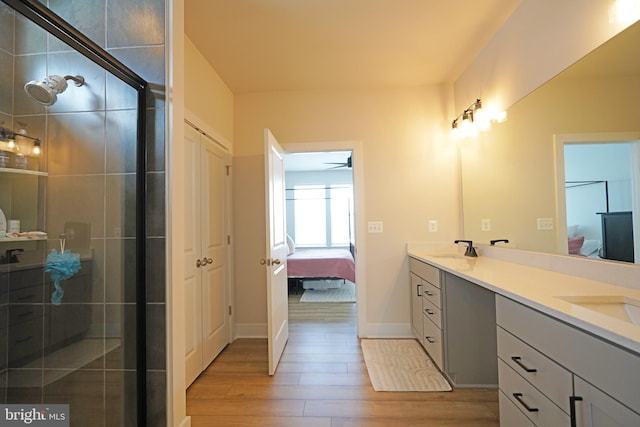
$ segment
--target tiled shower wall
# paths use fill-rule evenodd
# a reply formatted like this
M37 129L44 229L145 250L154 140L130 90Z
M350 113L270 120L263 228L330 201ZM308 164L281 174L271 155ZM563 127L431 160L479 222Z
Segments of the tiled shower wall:
M29 134L44 138L47 162L44 168L47 172L45 222L50 237L64 233L69 218L76 222L91 224L90 237L94 262L90 302L92 309L92 327L108 338L112 330L117 332L121 321L133 332L135 323L135 261L131 226L135 212L131 198L135 197L135 152L136 100L135 91L88 60L18 15L15 19L13 38L5 37L7 27L0 26L0 54L15 64L12 70L0 69L3 75L10 72L14 76L13 99L13 118L4 112L4 106L0 104L0 120L25 124ZM166 424L165 196L165 0L42 0L44 4L150 83L148 92L146 181L147 185L146 237L147 258L143 261L147 269L147 355L148 425L158 426ZM135 354L124 353L120 364L110 366L108 358L104 363L102 374L94 372L90 384L81 376L78 384L67 384L66 387L77 387L106 408L105 412L129 410L133 396L110 394L109 385L135 373ZM46 108L28 99L21 88L27 80L38 80L53 74L83 75L87 85L77 89L72 83L54 106ZM123 349L134 347L135 335L124 336ZM107 272L119 271L119 282L113 284ZM125 248L125 258L118 254L121 247Z

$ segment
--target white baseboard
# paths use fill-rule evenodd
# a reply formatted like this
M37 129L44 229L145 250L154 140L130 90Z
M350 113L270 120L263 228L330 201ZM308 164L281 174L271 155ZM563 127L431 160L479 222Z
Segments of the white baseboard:
M235 323L235 335L234 340L240 338L267 338L267 323Z
M410 323L389 324L387 323L380 324L376 323L369 323L367 326L366 334L361 334L361 338L415 338Z

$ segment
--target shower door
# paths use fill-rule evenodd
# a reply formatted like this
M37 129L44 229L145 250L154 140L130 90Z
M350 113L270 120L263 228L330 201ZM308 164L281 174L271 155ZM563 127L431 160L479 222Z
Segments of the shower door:
M0 163L0 208L13 228L0 230L0 423L11 414L31 411L57 417L62 426L146 426L145 257L145 157L145 82L37 1L1 0L0 5L0 156L9 159Z

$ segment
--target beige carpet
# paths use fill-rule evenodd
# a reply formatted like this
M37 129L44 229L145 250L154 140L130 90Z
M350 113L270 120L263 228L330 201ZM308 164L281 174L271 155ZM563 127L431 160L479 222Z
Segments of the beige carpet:
M452 391L451 387L417 341L412 339L400 339L396 340L386 339L362 339L361 344L368 373L375 391Z
M305 290L299 301L301 302L356 302L355 284L349 281L345 281L339 288L314 290L310 289Z

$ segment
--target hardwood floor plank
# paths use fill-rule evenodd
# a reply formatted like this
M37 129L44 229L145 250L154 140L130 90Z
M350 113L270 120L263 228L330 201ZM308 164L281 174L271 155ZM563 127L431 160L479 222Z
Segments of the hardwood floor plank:
M331 427L332 423L331 418L327 417L258 417L236 416L222 416L213 418L206 416L191 416L191 426L194 427L288 427Z
M494 389L456 389L451 392L419 393L375 392L370 383L357 335L355 304L333 303L299 303L300 295L289 298L290 322L289 339L276 374L272 377L267 374L267 339L239 339L228 346L187 391L187 414L191 416L191 425L195 427L389 427L498 427L498 392Z

